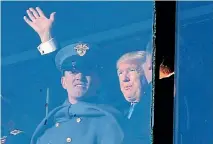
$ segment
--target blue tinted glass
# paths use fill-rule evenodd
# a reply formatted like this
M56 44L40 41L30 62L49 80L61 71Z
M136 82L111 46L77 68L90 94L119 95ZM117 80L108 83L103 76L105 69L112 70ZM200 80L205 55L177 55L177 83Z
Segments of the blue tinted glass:
M30 138L32 143L41 144L53 143L98 144L118 144L122 143L133 144L147 144L151 143L152 137L152 122L151 120L152 88L152 46L153 8L154 2L148 2L2 2L2 9L2 114L1 137L9 143L29 144ZM118 76L118 69L124 72Z
M212 95L213 75L212 76L213 70L213 60L212 56L213 50L213 8L212 10L213 4L212 2L177 2L177 29L176 66L176 76L175 119L175 144L186 144L190 143L197 144L203 143L207 144L212 143L213 139L212 136L213 128L213 99Z

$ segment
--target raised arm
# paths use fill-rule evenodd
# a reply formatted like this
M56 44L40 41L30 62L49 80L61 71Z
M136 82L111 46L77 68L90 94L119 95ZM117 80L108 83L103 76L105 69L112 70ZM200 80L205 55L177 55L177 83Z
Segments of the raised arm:
M41 55L47 54L52 52L56 50L56 43L53 39L51 33L52 25L54 21L55 12L51 13L49 18L45 16L45 15L42 10L38 7L35 8L37 9L31 8L30 8L26 11L28 16L29 17L25 16L24 15L24 19L27 24L32 28L36 31L35 32L39 35L41 41L41 45L38 46L38 50L40 51Z

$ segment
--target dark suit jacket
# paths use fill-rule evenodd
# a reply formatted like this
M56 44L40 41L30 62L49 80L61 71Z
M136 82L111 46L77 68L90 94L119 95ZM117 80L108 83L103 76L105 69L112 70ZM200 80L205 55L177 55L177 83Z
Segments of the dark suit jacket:
M141 101L135 105L135 107L130 119L127 118L130 107L131 104L128 102L122 102L118 107L118 109L122 111L122 112L126 118L126 125L125 123L124 128L126 131L126 135L131 136L128 138L132 141L128 143L139 144L151 144L152 133L151 122L151 103L152 105L151 85L147 87L145 91L146 92L145 95L142 95Z

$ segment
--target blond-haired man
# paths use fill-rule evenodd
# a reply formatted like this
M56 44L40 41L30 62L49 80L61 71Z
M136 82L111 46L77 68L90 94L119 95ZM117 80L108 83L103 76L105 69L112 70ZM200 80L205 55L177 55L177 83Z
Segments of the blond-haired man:
M146 52L142 51L135 51L133 52L127 53L120 57L120 58L117 62L117 72L119 80L121 92L123 93L124 98L128 104L128 106L124 108L124 114L128 120L128 125L130 130L133 135L133 139L136 141L132 142L138 144L136 143L150 144L151 142L151 91L150 86L147 81L144 74L143 65L146 59Z

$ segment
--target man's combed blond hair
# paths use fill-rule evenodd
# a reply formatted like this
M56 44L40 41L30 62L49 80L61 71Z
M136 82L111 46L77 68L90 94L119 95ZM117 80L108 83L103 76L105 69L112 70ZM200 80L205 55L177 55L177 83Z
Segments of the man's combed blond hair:
M125 54L119 58L116 65L117 69L119 68L119 64L123 62L134 60L138 61L139 63L137 64L141 65L145 62L146 58L146 52L144 51L132 51L134 52L130 52Z

